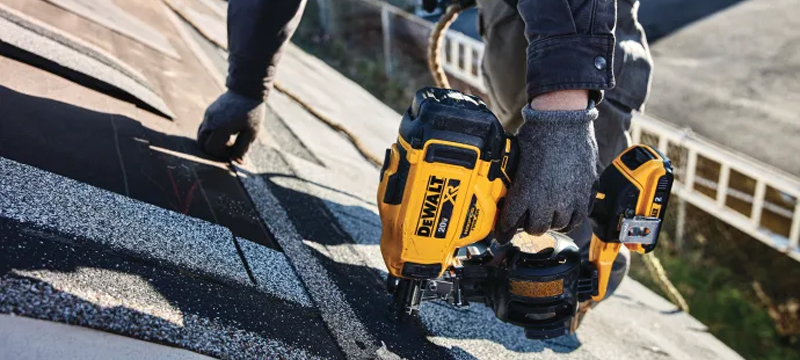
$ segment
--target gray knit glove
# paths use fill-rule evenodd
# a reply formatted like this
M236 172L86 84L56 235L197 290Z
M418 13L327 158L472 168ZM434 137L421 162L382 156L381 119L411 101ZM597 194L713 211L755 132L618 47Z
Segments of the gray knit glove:
M230 159L241 162L251 143L255 140L265 113L265 106L263 101L242 96L230 91L223 94L207 108L203 121L198 130L198 142L205 152L215 157L226 160ZM230 136L238 133L235 143L229 146L228 143Z
M497 240L506 243L520 227L530 234L539 235L550 229L565 231L571 230L585 221L588 216L594 192L594 186L597 178L596 165L598 151L592 122L598 117L598 110L591 104L587 110L577 111L535 111L528 105L521 111L525 122L520 128L516 137L519 147L519 163L516 174L505 200L498 224Z

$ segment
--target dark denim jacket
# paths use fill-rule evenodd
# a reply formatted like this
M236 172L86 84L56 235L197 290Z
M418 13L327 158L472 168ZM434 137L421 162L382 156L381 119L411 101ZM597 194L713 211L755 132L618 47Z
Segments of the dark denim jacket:
M256 99L265 97L272 87L277 65L281 56L282 47L292 36L302 16L306 0L230 0L228 6L227 27L228 31L229 67L226 85L228 89L240 95Z
M613 68L615 40L614 30L616 19L616 0L518 0L517 8L525 24L525 34L529 44L527 50L527 95L531 98L542 93L558 90L581 89L593 90L593 97L599 102L603 90L611 89L615 85Z
M572 89L591 89L596 102L600 100L603 91L614 87L614 61L616 0L518 0L517 8L526 26L526 36L529 43L527 51L527 91L529 98L545 92ZM290 38L300 20L306 0L230 0L228 9L229 67L227 87L234 92L253 98L261 98L270 89L282 45Z

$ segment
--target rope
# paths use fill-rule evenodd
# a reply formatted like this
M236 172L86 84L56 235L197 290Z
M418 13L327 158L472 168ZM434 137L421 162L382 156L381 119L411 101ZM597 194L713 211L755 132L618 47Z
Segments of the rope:
M667 274L660 261L654 254L655 253L651 252L643 255L643 259L650 275L659 286L667 295L671 302L677 306L682 311L689 314L689 306L684 298L669 279Z
M758 281L752 281L752 287L756 295L761 302L763 306L767 308L769 315L774 322L777 333L783 337L792 337L800 335L800 314L796 310L797 299L791 299L784 304L776 305L772 299L767 295Z
M377 167L381 167L383 160L379 158L369 151L367 147L363 143L356 135L338 123L332 120L315 109L315 108L304 101L297 95L276 81L273 85L275 89L279 91L297 103L312 115L334 130L339 132L348 138L348 139L365 159Z
M429 39L428 56L428 66L435 83L437 87L446 88L450 88L450 85L441 63L441 45L447 30L457 17L462 8L458 3L451 4L436 24ZM286 95L302 107L311 114L316 117L332 129L341 133L350 141L363 157L375 166L380 167L383 161L369 151L367 148L357 136L337 122L333 121L302 100L299 96L286 88L276 81L274 84L275 89Z
M456 19L459 13L463 9L457 2L448 6L445 12L437 22L430 36L429 41L428 54L427 61L429 70L437 87L450 89L450 85L441 63L441 45L447 30Z

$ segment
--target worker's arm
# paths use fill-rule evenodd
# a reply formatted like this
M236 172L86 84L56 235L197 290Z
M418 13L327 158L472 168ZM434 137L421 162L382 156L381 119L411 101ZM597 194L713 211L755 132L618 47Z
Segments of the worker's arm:
M265 98L273 85L276 68L281 56L281 50L294 33L301 19L306 0L230 0L228 8L228 21L229 70L226 85L228 89L238 94L257 99Z
M613 59L615 42L614 31L616 16L616 0L519 0L517 8L525 24L525 35L528 41L527 60L526 88L529 99L534 99L543 94L564 90L577 90L588 95L596 103L600 102L603 90L614 88ZM576 91L563 96L549 97L556 100L569 101L580 96Z
M588 218L597 176L596 164L598 151L593 125L599 114L594 106L602 100L602 91L614 87L613 60L615 41L613 33L616 19L616 0L519 0L517 9L525 24L525 33L528 43L526 54L527 65L526 88L529 101L522 110L524 123L518 130L517 137L520 150L520 159L516 177L508 193L498 225L498 241L507 241L519 227L532 234L539 234L551 229L567 231L576 228Z
M224 160L241 160L252 142L256 139L265 110L264 100L272 89L277 65L286 42L290 39L301 19L306 0L229 0L227 26L228 25L229 67L226 85L228 90L207 108L203 121L198 131L198 142L205 152ZM231 135L237 135L235 143L231 145L227 144Z

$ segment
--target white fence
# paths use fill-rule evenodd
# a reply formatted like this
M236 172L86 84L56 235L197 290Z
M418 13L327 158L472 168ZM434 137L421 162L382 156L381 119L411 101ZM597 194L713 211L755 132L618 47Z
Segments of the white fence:
M442 61L442 66L447 73L453 76L475 88L480 90L485 93L483 83L480 63L484 50L484 45L482 42L456 31L448 31L445 36L445 39L442 45L442 52L444 55Z
M631 131L633 143L642 142L644 134L656 140L653 145L671 157L685 154L686 160L676 164L676 181L672 194L785 254L800 262L800 249L798 245L800 232L800 180L782 172L726 150L684 130L645 116L636 116ZM449 31L442 50L446 55L442 62L447 73L485 93L479 63L485 47L481 42L455 31ZM737 183L754 183L752 192L731 187L731 172L737 173ZM749 212L731 207L729 198L749 205ZM767 201L768 188L770 194L778 194L779 201ZM765 225L765 210L770 214L770 227ZM702 177L701 172L719 174L713 178ZM679 214L678 227L680 232L683 227L683 216ZM788 227L788 233L781 233L774 228ZM703 159L703 169L699 168L698 159Z
M797 245L800 234L800 185L800 180L784 173L713 144L667 123L644 116L637 116L632 124L631 135L633 142L642 142L644 134L655 138L656 146L670 156L676 153L685 154L686 158L676 166L677 180L673 189L673 194L745 233L786 254L800 262L800 250ZM747 183L754 184L751 191L732 188L731 173L737 173L737 183L742 184ZM736 209L728 203L733 199L748 205L749 209ZM782 223L788 224L788 233L781 234L773 230ZM710 178L699 175L702 169L710 169L716 177ZM777 194L776 201L767 201L768 188L771 194ZM766 211L770 217L770 225L766 225L765 216Z

